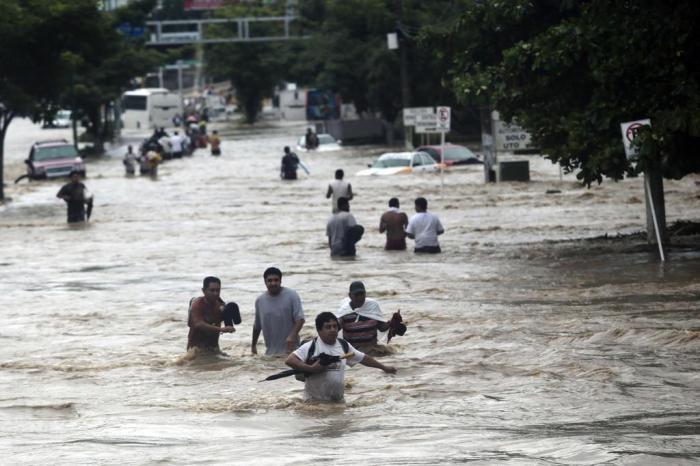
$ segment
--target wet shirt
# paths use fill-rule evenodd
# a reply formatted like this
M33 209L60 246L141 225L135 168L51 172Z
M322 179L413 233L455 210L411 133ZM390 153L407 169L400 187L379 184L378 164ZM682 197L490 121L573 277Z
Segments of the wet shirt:
M209 138L209 142L212 150L216 150L220 148L221 141L219 137L216 135L211 135Z
M305 381L304 400L331 401L342 401L344 396L344 373L346 366L352 366L362 361L365 355L350 344L349 351L355 354L351 357L327 366L325 371L307 376ZM321 338L317 338L313 356L317 356L322 353L333 356L335 355L340 356L344 354L342 346L337 339L333 345L329 345L323 342ZM308 352L311 345L311 341L309 341L293 352L300 360L306 361L308 357Z
M443 231L444 229L438 217L428 212L419 212L411 218L405 232L415 235L415 248L439 246L438 237L438 231Z
M266 347L266 355L287 354L286 340L293 328L295 322L304 318L302 304L299 295L292 289L283 287L278 295L272 296L267 291L257 298L255 304L255 328L261 329Z
M338 209L337 204L338 198L342 197L349 198L350 183L346 181L336 179L330 182L329 186L332 192L332 209L333 213L337 213Z
M295 153L291 152L286 154L282 157L281 166L281 170L286 173L296 172L299 162L298 156Z
M357 224L353 215L348 212L340 211L337 213L332 215L327 224L326 232L329 239L331 251L331 255L341 255L344 251L344 242L345 236L349 228Z
M366 298L362 306L352 309L349 299L344 301L339 309L335 314L341 324L342 336L346 341L354 345L361 345L376 344L377 340L379 322L386 322L383 316L380 308L378 302L370 298Z
M209 303L204 297L198 297L191 303L191 312L188 321L189 331L187 348L196 347L206 349L218 349L220 333L197 329L193 326L192 315L198 314L202 315L204 321L209 324L216 326L220 326L223 318L220 307L223 303L222 301L218 303L214 304Z
M80 204L82 205L85 201L86 186L82 182L74 183L70 183L66 184L61 188L57 194L58 197L68 196L67 202L70 204Z

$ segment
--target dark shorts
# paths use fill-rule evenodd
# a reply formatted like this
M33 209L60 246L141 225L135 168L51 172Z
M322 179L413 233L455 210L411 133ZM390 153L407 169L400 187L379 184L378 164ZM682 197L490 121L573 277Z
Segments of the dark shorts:
M415 248L414 251L416 253L441 253L441 251L440 246L424 246L426 247Z
M219 156L221 153L221 152L220 148L212 148L211 151L211 155L215 156Z
M407 246L406 247L406 242L404 238L400 238L402 239L387 239L386 241L385 250L406 250Z
M297 179L297 175L296 171L287 171L283 173L283 179L288 180L295 180Z

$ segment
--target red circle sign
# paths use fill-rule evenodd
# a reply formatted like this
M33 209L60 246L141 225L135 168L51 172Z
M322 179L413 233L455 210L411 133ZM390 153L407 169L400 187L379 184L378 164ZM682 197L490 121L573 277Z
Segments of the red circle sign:
M638 131L641 127L645 126L647 126L640 123L633 123L627 128L626 133L625 135L628 141L632 142L636 136L636 135Z

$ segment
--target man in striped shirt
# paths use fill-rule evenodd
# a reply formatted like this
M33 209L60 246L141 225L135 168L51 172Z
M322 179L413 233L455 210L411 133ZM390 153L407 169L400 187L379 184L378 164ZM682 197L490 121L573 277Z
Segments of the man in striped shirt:
M374 300L366 298L366 291L363 282L359 281L355 281L350 284L349 293L349 300L342 304L336 315L341 325L343 333L343 338L351 344L361 350L369 349L377 344L377 331L384 332L388 330L389 325L382 313L378 303Z

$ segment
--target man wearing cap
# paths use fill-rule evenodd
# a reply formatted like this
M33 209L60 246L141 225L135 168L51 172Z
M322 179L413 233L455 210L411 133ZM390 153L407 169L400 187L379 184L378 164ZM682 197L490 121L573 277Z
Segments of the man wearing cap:
M187 349L196 348L208 351L219 352L219 337L221 333L232 333L236 331L233 322L227 322L222 328L221 324L224 319L224 301L220 298L221 282L217 277L210 276L203 279L203 296L193 299L190 305L188 320L189 331ZM236 307L236 314L238 307L234 303L229 303ZM233 320L241 321L239 316Z
M336 314L343 332L343 338L352 345L361 349L368 349L377 344L377 331L386 332L389 328L389 324L383 315L377 301L367 298L364 284L360 281L354 281L350 284L349 291L349 299L342 303Z

